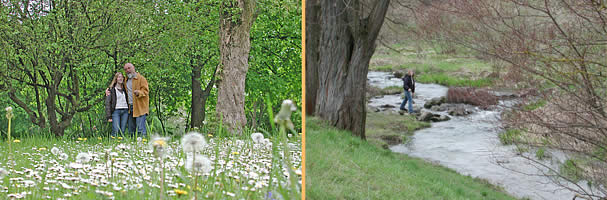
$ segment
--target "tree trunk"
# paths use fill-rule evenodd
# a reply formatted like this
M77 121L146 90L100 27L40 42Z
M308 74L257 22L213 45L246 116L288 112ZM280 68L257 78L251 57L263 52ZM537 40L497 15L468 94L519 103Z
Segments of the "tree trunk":
M200 82L201 74L201 66L193 64L193 59L190 64L192 68L192 83L191 87L192 91L191 114L191 121L190 128L196 128L194 127L201 128L203 125L204 117L205 113L204 108L204 103L202 99L202 87Z
M220 118L229 131L235 134L241 134L243 128L246 124L246 118L244 110L245 92L245 80L248 69L248 60L250 48L250 29L255 19L255 0L231 0L223 2L223 7L220 18L220 40L221 66L219 74L221 79L218 85L218 89L216 109ZM233 10L241 10L238 12Z
M191 62L192 72L192 97L191 124L190 128L196 127L200 128L204 125L204 121L206 116L205 109L206 105L206 101L210 95L211 90L213 85L214 85L217 68L217 65L214 70L210 80L207 84L204 90L202 90L202 86L200 81L202 68L216 55L213 52L202 64L195 65Z
M318 77L315 102L310 103L315 106L315 114L331 122L334 126L351 131L355 135L365 140L366 104L365 96L367 75L369 62L375 50L375 43L389 5L389 0L374 1L369 10L365 10L366 6L362 6L358 0L351 1L347 4L343 1L330 1L326 0L321 2L320 30L310 34L318 34L320 38L318 49L309 49L307 53L318 51L323 56L318 56L318 65L309 67L318 72ZM367 12L368 16L364 16Z
M306 104L305 113L308 115L313 115L315 110L316 105L315 103L317 93L316 92L318 88L318 70L317 66L319 65L319 50L320 28L320 4L319 0L308 0L306 3L306 22L305 26L306 30L305 40L306 44L306 48L312 50L305 52L305 75L306 89L305 100Z

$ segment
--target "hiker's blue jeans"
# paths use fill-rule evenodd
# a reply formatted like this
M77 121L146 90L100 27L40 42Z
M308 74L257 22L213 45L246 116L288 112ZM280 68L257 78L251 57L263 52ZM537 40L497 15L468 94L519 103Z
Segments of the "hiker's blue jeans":
M403 101L400 106L400 109L403 110L405 109L405 106L407 103L408 100L408 111L409 113L413 113L412 103L413 103L412 99L411 92L407 91L405 91L405 97Z
M131 106L129 114L129 123L129 130L130 136L135 137L135 136L140 137L145 137L147 132L146 129L146 120L147 114L142 115L138 117L133 117L133 110L132 106ZM138 133L136 135L135 131L136 132Z

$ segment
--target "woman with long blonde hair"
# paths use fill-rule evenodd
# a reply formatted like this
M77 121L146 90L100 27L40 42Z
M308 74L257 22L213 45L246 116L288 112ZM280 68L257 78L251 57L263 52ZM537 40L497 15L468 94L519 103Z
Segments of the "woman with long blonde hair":
M108 121L112 123L112 131L111 135L115 137L118 133L122 134L125 130L128 116L129 105L127 101L128 97L128 92L125 91L125 80L123 74L120 72L116 72L113 79L108 88L110 95L106 97L105 103L106 117Z

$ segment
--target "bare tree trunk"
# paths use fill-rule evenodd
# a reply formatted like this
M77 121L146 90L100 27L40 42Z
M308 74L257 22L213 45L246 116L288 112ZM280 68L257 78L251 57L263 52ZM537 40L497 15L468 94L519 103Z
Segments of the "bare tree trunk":
M318 65L307 65L313 70L318 70L318 87L315 92L316 96L315 102L309 102L315 106L315 114L329 121L336 127L350 130L355 135L365 139L366 108L365 92L369 61L375 50L375 43L389 5L389 0L373 1L371 6L362 6L360 1L354 0L349 2L325 0L321 2L320 30L310 33L320 35L319 44L323 44L317 49L308 49L307 53L319 51ZM365 8L372 8L366 11Z
M315 111L316 104L316 100L318 85L318 70L317 66L319 65L319 52L320 28L320 13L321 9L319 0L307 0L306 3L306 42L306 48L312 50L305 53L305 68L306 75L305 79L306 83L306 93L305 98L306 106L305 111L307 115L313 115Z
M190 128L201 128L203 124L205 111L204 112L204 107L202 99L202 87L200 82L201 74L201 65L193 65L193 60L191 60L192 74L192 83L191 87L192 92L191 113L191 121Z
M250 48L250 29L256 17L255 12L255 0L231 0L223 2L223 7L220 18L220 43L221 63L220 74L221 80L218 84L217 104L216 109L220 118L229 131L235 134L240 134L247 121L244 110L245 92L245 84L246 74L248 70L248 60ZM240 12L234 12L234 10L240 10Z

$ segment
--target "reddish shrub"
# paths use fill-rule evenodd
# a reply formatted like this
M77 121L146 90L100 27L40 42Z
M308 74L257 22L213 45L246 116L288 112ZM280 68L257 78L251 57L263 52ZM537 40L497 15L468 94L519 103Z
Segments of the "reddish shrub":
M448 89L447 96L447 103L462 103L469 104L481 107L486 108L492 105L496 105L498 102L498 98L494 95L485 90L472 88L454 87Z

